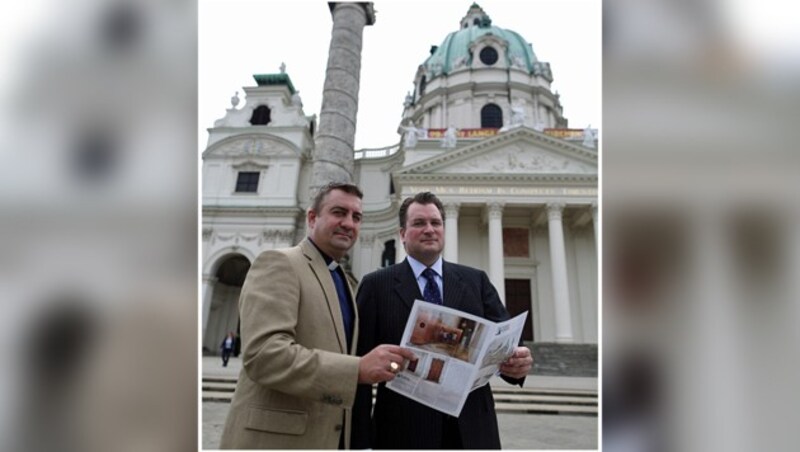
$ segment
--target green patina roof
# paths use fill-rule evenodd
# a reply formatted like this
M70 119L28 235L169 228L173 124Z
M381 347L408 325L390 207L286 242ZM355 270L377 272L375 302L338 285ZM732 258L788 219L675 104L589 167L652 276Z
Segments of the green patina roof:
M473 3L468 14L480 14L481 24L477 26L472 25L449 34L440 46L431 49L431 54L423 64L435 76L442 73L449 74L454 68L454 64L463 58L467 65L471 64L472 58L469 52L470 44L480 37L489 34L496 36L508 43L508 51L505 56L507 65L511 65L517 56L526 64L529 73L534 72L534 64L538 61L531 45L516 32L491 25L491 20L476 3Z
M277 74L254 74L253 76L258 86L286 85L289 88L290 94L294 94L296 91L287 73L279 73Z

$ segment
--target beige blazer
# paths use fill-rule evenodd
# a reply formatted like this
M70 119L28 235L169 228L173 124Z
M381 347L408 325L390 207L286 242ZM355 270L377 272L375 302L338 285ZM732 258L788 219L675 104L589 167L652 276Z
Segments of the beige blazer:
M260 254L248 272L239 301L242 343L242 368L222 435L220 449L338 449L340 434L345 433L345 446L349 448L351 413L357 386L359 358L353 355L358 338L358 320L356 316L351 350L347 350L345 331L335 285L323 258L315 246L305 239L297 247L267 251ZM352 289L348 283L353 303L353 312L357 314Z

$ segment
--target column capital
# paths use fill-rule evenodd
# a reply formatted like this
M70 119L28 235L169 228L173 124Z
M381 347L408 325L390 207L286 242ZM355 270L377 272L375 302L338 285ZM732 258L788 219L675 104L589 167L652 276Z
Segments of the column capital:
M373 25L376 19L375 14L374 6L372 2L330 2L328 3L331 14L333 15L335 8L339 6L348 7L360 7L365 14L366 18L366 25Z
M218 283L218 278L214 276L207 274L202 274L203 282L210 285L214 285L217 281Z
M444 211L447 218L457 218L459 211L460 207L460 203L456 202L448 202L444 204Z
M498 219L502 218L502 214L504 207L504 203L494 201L496 202L491 202L487 203L487 213L489 219Z
M553 203L547 203L548 220L561 220L563 211L565 207L565 203L555 202Z
M359 236L359 240L362 245L368 246L372 246L378 237L378 235L374 233L360 233Z

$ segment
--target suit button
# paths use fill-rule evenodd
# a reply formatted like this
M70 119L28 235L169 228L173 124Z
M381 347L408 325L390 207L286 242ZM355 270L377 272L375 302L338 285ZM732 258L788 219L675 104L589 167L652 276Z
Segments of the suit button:
M342 424L338 424L336 425L335 426L335 431L341 431L343 429L343 425Z

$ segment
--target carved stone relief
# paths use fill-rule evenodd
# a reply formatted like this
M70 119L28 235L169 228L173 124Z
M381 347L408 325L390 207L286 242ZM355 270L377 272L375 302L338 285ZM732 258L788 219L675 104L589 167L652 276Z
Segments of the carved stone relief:
M234 140L223 144L213 151L212 155L219 156L233 157L246 156L266 156L289 155L294 155L294 152L287 146L265 138L258 138L251 137Z
M291 242L294 237L294 231L290 230L268 229L263 231L259 245L265 242L272 242L276 241L281 242Z
M236 232L238 233L222 234L214 234L211 241L212 245L218 241L224 243L232 242L234 246L238 246L239 243L244 242L250 242L254 241L258 239L258 234L244 234Z
M488 154L482 155L464 162L457 163L444 169L444 173L485 173L489 172L502 173L590 173L595 172L589 165L563 157L538 152L524 151L520 145L514 145Z

